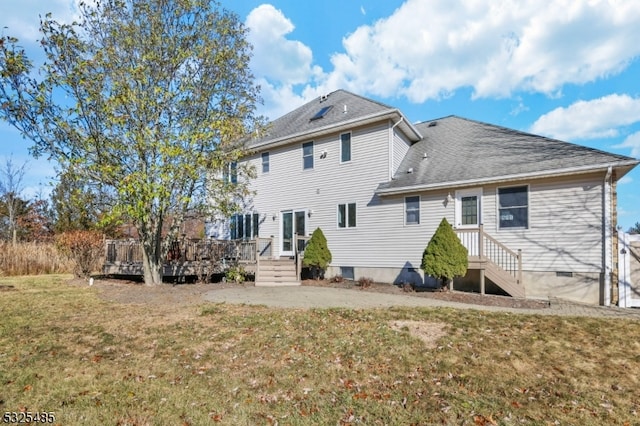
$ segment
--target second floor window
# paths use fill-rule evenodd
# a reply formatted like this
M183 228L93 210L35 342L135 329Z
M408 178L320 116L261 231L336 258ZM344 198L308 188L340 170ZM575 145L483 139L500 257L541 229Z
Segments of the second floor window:
M262 172L264 173L268 173L270 170L270 161L269 152L266 152L261 154L262 162Z
M405 197L405 224L409 225L412 224L420 224L420 196L411 196L409 197Z
M233 163L226 164L224 168L223 169L223 180L226 184L228 182L233 183L237 183L238 176L237 169L237 162L231 162Z
M304 170L309 169L313 169L314 165L314 157L313 159L314 147L313 142L307 142L302 145L303 149L303 168Z
M345 134L341 134L341 162L347 162L351 161L351 133L343 133Z

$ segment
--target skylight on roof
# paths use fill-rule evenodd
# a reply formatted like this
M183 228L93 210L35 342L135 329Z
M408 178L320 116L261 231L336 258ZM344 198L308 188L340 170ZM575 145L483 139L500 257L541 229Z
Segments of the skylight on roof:
M310 120L311 121L317 120L323 118L333 107L333 105L328 105L330 106L326 106L320 109Z

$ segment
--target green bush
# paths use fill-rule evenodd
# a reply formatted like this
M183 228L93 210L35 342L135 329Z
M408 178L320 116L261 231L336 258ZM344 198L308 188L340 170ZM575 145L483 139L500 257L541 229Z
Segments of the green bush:
M446 283L450 284L454 277L465 276L468 266L468 253L466 248L462 244L450 225L444 217L424 251L421 267L425 274L441 280L442 286Z
M242 266L235 266L230 268L226 271L225 276L226 280L229 281L234 282L238 284L244 282L246 278L246 272Z
M317 228L313 233L304 251L303 265L310 268L312 277L318 279L322 276L324 276L324 272L329 264L332 260L332 256L327 244L327 241L321 229Z

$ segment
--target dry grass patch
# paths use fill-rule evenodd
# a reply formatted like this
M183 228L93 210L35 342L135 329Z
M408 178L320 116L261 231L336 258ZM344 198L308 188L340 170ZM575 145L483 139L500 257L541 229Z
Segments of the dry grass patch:
M469 310L399 308L367 310L331 309L295 310L208 303L124 303L126 294L120 293L117 301L102 299L100 288L67 284L70 276L0 278L0 285L15 287L0 296L0 411L55 411L58 424L72 425L89 424L141 425L152 424L374 424L634 424L639 422L640 398L637 393L640 367L640 328L637 321L495 314ZM432 345L426 349L420 335Z
M72 261L58 251L54 244L50 243L43 243L27 242L19 243L14 246L11 242L0 242L0 276L34 275L37 274L62 274L71 272L74 266Z
M438 340L447 334L445 330L446 324L442 323L427 322L421 321L395 320L388 323L391 329L398 332L403 332L407 331L412 335L423 341L427 348L436 348Z

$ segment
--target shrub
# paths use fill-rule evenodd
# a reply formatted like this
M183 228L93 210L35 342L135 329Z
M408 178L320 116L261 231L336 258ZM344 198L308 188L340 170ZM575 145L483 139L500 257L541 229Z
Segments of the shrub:
M324 272L332 260L332 256L327 244L327 241L321 229L317 228L313 233L305 249L303 261L303 265L309 267L313 278L318 279L322 276L324 276Z
M421 268L427 275L440 279L443 286L447 283L450 285L454 277L463 276L466 274L468 263L468 254L466 249L462 244L450 225L444 217L424 251Z
M227 281L232 281L236 283L240 283L245 281L246 276L246 272L242 266L235 266L228 269L225 274L225 277Z
M373 283L374 282L373 279L366 277L361 277L358 281L358 286L359 286L363 289L371 287L371 286Z
M330 281L334 283L343 283L344 281L344 277L341 275L337 275L333 277L332 277Z
M93 272L99 269L103 259L104 253L104 240L102 234L96 231L86 230L76 230L65 232L56 236L56 245L61 252L71 258L75 264L74 269L74 274L79 277L87 277Z

